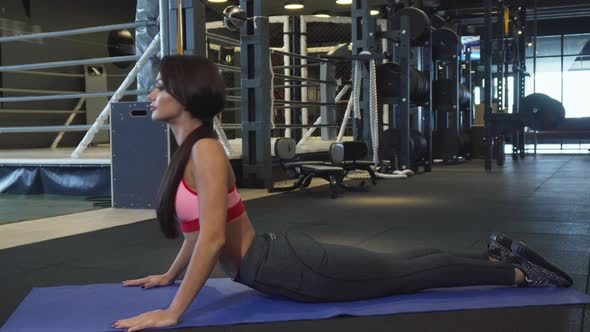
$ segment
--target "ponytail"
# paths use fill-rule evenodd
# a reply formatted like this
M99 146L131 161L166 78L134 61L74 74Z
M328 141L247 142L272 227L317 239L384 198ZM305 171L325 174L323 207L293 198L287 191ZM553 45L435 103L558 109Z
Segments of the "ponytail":
M192 148L196 142L203 138L215 138L216 136L213 130L212 122L205 121L204 124L190 133L174 154L162 180L158 197L158 206L156 212L157 218L159 222L161 230L166 237L173 240L179 236L178 223L176 219L175 200L178 187L184 175L186 167L191 155Z

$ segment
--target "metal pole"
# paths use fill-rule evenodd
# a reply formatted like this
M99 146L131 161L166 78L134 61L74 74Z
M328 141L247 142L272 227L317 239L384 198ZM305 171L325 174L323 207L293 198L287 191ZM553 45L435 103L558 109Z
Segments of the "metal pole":
M484 0L485 15L484 18L484 28L482 42L481 57L484 67L484 78L485 82L484 95L485 111L484 109L485 132L485 147L484 151L485 155L484 167L486 171L492 171L492 147L493 131L491 118L492 114L492 65L491 61L492 49L492 32L491 9L491 0Z
M118 62L123 62L136 61L141 57L134 55L132 56L125 56L115 57L99 58L79 60L75 60L45 63L29 64L22 65L0 66L0 72L6 72L22 70L29 70L62 67L82 65L98 64Z
M410 107L411 103L410 98L410 73L411 41L410 37L411 33L410 26L410 17L406 15L402 15L400 25L401 32L400 33L400 87L400 133L401 137L400 140L401 144L399 160L399 168L403 170L408 169L412 167L412 162L410 159Z
M206 56L207 49L206 36L206 10L205 3L201 1L185 1L183 3L186 21L185 24L186 38L185 54L202 56Z
M520 114L520 104L521 100L525 97L526 93L526 78L522 71L527 71L526 64L526 41L528 34L528 29L526 24L527 20L527 10L526 1L521 4L520 18L520 22L522 22L523 36L519 44L519 59L520 67L521 71L519 79L519 91L518 104L515 104L515 112ZM523 125L519 131L520 140L519 141L519 157L523 159L525 158L525 146L526 140L525 129Z
M291 49L290 46L290 38L291 28L290 21L288 16L284 16L283 21L283 50L287 53L289 53ZM291 81L285 81L284 96L286 101L291 101ZM291 109L289 108L284 110L284 124L291 125ZM283 61L284 65L290 65L290 57L287 55L283 55ZM284 69L284 76L291 76L291 67ZM291 129L287 128L285 131L285 137L289 138L292 136ZM290 106L288 103L286 106Z
M66 36L100 32L109 31L132 28L147 27L156 25L156 21L137 21L139 22L110 25L77 29L52 32L29 34L5 37L0 37L0 43L7 42L46 38L50 38Z
M0 98L0 102L17 102L34 101L57 100L87 98L108 97L116 94L117 90L113 92L85 93L75 94L59 95L37 96L10 97ZM119 94L123 95L141 95L149 93L147 90L135 90L133 91L124 91Z
M301 63L303 57L300 44L301 40L300 35L300 28L299 17L295 16L290 16L290 23L291 27L289 36L290 42L291 52L300 56L291 56L289 64L293 67L292 72L293 77L290 78L293 80L297 80L304 81L301 74L302 70ZM301 124L302 117L301 112L301 108L297 107L292 107L291 120L292 124ZM292 87L291 96L294 101L301 101L303 86L296 87ZM302 136L301 131L295 130L291 132L291 137L298 141L300 140ZM278 74L274 76L279 79L282 75Z
M505 26L504 7L503 2L499 1L497 5L497 18L498 34L497 47L495 51L496 56L497 72L497 85L496 89L497 93L497 113L504 113L504 69L504 65L506 61L504 28ZM493 52L489 53L493 55Z
M273 186L271 146L271 121L270 117L272 108L271 87L271 78L269 34L269 20L264 9L263 0L240 0L240 6L246 13L249 19L241 29L241 44L240 61L242 72L241 76L242 116L242 185L253 187L264 187L271 190Z
M76 125L72 126L44 126L22 127L0 127L0 134L11 133L33 133L56 132L76 132L85 131L89 130L92 126L86 125ZM108 125L101 125L96 127L98 131L99 130L106 130L111 127Z
M432 150L433 146L433 130L434 126L433 105L433 91L432 84L434 80L436 68L433 62L432 41L432 32L430 32L429 37L429 41L428 45L426 49L427 54L426 61L428 61L429 83L428 92L429 98L427 107L425 107L424 122L425 123L424 130L424 134L427 140L427 152L426 163L424 169L425 172L432 172L433 156Z
M463 128L471 129L473 122L473 112L474 98L473 89L472 74L471 49L468 47L465 53L466 59L465 63L466 67L466 84L465 84L470 96L469 100L468 109L465 113L465 115L463 118Z
M304 56L308 56L307 49L307 25L304 16L300 16L300 41L299 45L300 49L300 54ZM300 72L302 78L307 78L308 76L307 59L303 57L300 62L301 67ZM305 107L301 109L301 124L304 125L308 124L308 109ZM301 101L306 102L308 101L308 89L305 85L301 89ZM306 136L307 128L301 128L301 136Z
M169 0L159 0L159 12L160 34L161 43L160 48L160 56L162 57L166 55L170 54L170 47L169 40L170 36L169 21Z
M229 44L229 45L239 47L240 45L240 41L232 38L216 34L210 32L206 32L206 37L212 40L213 40L224 43Z
M66 77L79 78L83 78L86 76L83 74L77 74L63 73L55 72L35 71L11 71L11 73L25 74L32 75L49 76ZM114 75L108 75L112 77Z

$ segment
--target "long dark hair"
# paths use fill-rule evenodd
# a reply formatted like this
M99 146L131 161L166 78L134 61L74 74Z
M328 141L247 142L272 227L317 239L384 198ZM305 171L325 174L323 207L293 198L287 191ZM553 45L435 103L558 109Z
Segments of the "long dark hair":
M173 156L161 183L156 214L162 231L166 237L172 239L177 238L179 234L178 225L176 220L175 201L177 189L183 176L187 164L190 158L193 145L202 138L217 138L213 128L213 118L223 110L225 99L225 85L218 68L214 63L202 57L173 55L164 57L160 63L160 75L164 89L178 101L193 117L202 121L203 125L196 129L186 137Z

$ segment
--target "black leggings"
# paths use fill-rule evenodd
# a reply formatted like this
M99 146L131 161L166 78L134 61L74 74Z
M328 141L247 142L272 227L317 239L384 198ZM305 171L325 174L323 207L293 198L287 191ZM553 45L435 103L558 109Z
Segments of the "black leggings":
M433 249L426 249L394 254L379 253L355 247L319 243L303 232L290 232L278 235L271 233L256 236L242 262L235 281L267 294L283 296L296 301L309 302L330 302L359 300L413 292L430 288L479 285L515 285L514 267L509 264L489 261L483 255L478 258L454 255Z

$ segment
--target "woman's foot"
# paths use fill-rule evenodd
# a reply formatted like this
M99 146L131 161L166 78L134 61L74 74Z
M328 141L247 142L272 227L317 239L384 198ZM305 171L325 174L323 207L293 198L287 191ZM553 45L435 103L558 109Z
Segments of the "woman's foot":
M506 261L510 258L511 254L511 246L514 241L508 237L504 234L500 233L492 233L490 236L490 241L488 245L488 255L491 260L502 261Z
M527 286L555 286L568 287L573 284L572 278L566 273L521 242L513 242L511 248L512 253L509 260L516 268L523 272L525 282L520 285Z

